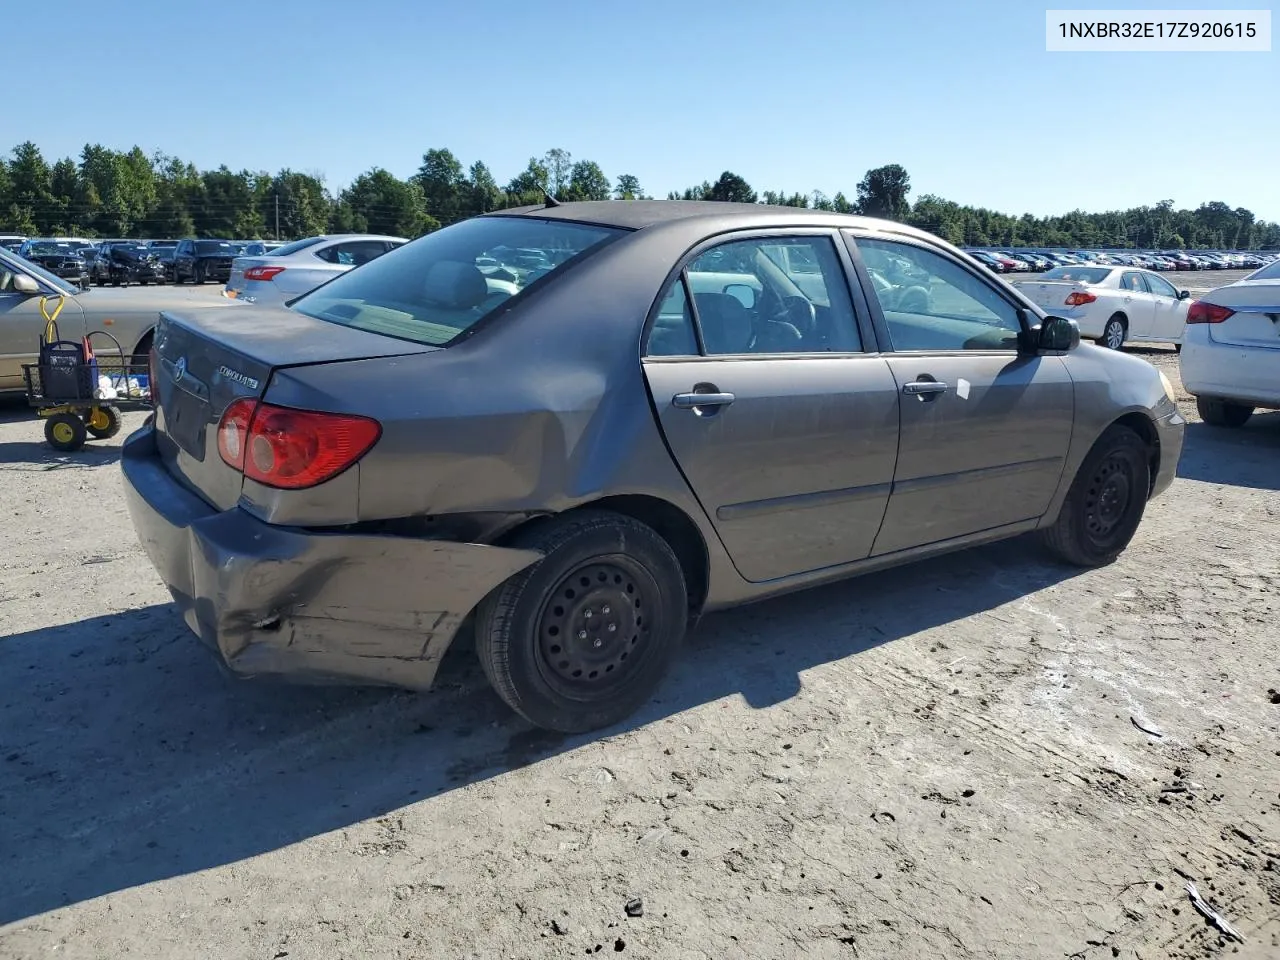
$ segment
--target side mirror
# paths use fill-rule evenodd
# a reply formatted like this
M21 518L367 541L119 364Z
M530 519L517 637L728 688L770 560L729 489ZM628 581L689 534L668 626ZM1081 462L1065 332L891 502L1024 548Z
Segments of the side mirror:
M17 273L13 275L12 284L12 288L14 292L26 295L34 295L40 293L40 288L36 281L26 274Z
M1190 291L1183 289L1178 292L1178 300L1184 300L1190 298Z
M1039 329L1038 342L1039 350L1043 352L1060 352L1069 351L1079 346L1080 342L1080 331L1076 322L1062 317L1051 316L1045 318Z

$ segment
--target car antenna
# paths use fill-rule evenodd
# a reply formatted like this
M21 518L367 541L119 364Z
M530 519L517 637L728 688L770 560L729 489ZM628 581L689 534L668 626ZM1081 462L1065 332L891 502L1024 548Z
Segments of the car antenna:
M545 199L545 207L550 208L557 207L561 205L559 201L554 198L545 188L541 188Z

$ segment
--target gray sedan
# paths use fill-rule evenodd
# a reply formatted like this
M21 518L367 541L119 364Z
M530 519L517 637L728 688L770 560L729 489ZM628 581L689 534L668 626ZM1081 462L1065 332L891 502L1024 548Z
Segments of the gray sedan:
M359 234L346 234L305 238L256 255L243 255L233 259L230 276L223 291L224 296L259 305L279 305L312 289L340 274L370 261L408 242L405 238Z
M567 732L612 725L648 700L689 629L702 613L1033 530L1065 562L1091 567L1111 562L1134 536L1147 502L1172 482L1184 433L1168 381L1144 360L1082 344L1072 322L1050 317L951 245L899 224L790 208L691 202L562 203L477 217L433 233L335 279L284 309L245 309L198 316L168 310L157 331L159 402L152 421L126 441L122 462L130 511L141 540L191 629L237 674L387 683L425 690L462 624L472 619L480 661L499 696L534 724Z
M52 310L58 297L64 301L58 320L58 332L63 339L78 340L91 331L102 331L113 337L93 336L90 342L97 353L115 357L118 343L127 360L145 364L152 340L152 333L163 307L183 305L212 308L239 308L224 300L172 290L85 290L10 252L0 248L0 393L24 390L22 365L36 363L39 340L46 327L40 308L42 298L49 298L47 308Z

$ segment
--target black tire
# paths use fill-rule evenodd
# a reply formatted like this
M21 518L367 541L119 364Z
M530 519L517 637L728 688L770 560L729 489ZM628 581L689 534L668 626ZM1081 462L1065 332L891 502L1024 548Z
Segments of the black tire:
M1198 412L1202 420L1210 425L1237 428L1243 426L1251 417L1255 408L1249 405L1236 403L1219 399L1204 397L1197 397L1196 402Z
M85 427L88 434L97 439L108 439L117 435L122 430L122 415L120 409L113 405L96 407L97 414L105 419L105 423L101 425L95 425L95 418L93 413L88 414L85 421Z
M1101 345L1114 350L1121 350L1127 337L1127 320L1122 314L1117 314L1108 319L1102 335L1097 342Z
M1082 567L1097 567L1111 563L1128 545L1141 521L1150 490L1150 465L1146 444L1132 429L1114 424L1101 434L1081 465L1054 524L1039 532L1049 551L1065 562Z
M87 438L87 431L84 422L76 415L70 412L54 414L46 419L45 428L45 437L50 446L61 452L74 452L83 446Z
M477 607L476 648L484 672L501 698L517 713L541 728L567 733L585 732L618 723L649 700L681 644L688 622L688 601L682 567L669 545L651 528L633 519L606 511L584 511L539 523L518 536L508 545L543 552L543 559L508 579Z

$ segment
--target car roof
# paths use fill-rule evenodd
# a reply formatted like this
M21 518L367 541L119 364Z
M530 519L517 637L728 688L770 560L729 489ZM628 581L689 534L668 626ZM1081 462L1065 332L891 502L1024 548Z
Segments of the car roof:
M771 220L780 226L857 227L886 229L936 242L936 237L923 231L892 221L807 208L736 202L667 200L611 200L563 202L551 207L541 205L510 208L491 212L484 216L522 216L546 219L559 219L636 230L677 221L740 218L745 224L768 226Z

